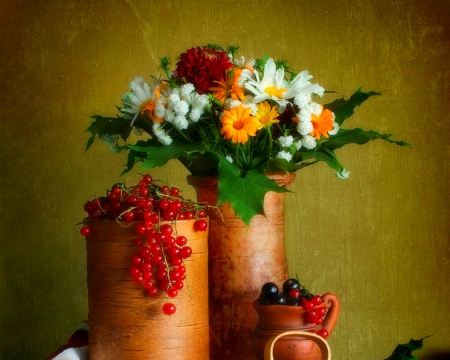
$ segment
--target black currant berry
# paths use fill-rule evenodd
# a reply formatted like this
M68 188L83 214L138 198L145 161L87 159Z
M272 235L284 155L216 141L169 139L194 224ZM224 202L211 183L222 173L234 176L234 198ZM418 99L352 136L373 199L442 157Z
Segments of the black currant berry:
M286 296L283 294L277 294L271 298L270 304L273 305L285 305L286 303Z
M288 298L286 301L286 305L293 306L299 306L300 301L298 300L300 299L294 298Z
M300 289L300 284L298 280L294 278L289 278L291 279L287 279L283 284L282 288L284 293L289 294L291 290L296 289Z
M278 294L279 290L276 284L271 282L268 282L264 284L261 289L261 295L265 298L271 298Z

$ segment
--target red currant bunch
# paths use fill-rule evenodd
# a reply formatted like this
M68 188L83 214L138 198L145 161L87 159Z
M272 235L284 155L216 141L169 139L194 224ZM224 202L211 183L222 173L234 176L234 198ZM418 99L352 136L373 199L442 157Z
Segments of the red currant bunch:
M275 283L269 282L263 284L258 301L261 305L281 305L296 306L303 307L306 311L306 322L319 326L323 324L324 318L327 312L323 299L320 295L312 295L296 278L289 278L283 283L281 291ZM328 338L328 330L321 328L317 330L310 330L324 338Z
M170 298L176 298L180 290L184 289L184 282L186 278L186 269L183 261L192 255L192 248L188 246L188 238L176 232L176 220L196 219L194 226L195 231L207 231L208 222L204 219L207 215L205 207L181 197L179 188L156 184L150 175L144 175L137 185L128 187L121 183L113 185L110 191L103 197L96 198L86 203L83 207L88 214L85 224L89 219L112 220L117 220L130 222L134 225L137 237L134 242L139 249L137 253L132 256L130 271L133 281L143 287L151 298L161 293ZM176 309L175 304L167 303L163 305L162 312L167 315L175 314ZM90 225L84 225L80 230L81 235L89 237L91 233ZM161 225L161 221L167 222Z

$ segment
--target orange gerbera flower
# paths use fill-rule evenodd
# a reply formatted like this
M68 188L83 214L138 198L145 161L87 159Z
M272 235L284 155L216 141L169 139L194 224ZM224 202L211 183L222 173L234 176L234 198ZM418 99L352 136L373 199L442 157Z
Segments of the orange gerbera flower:
M245 100L245 96L242 88L238 86L238 82L242 69L235 69L232 76L227 73L224 79L223 75L219 81L215 81L219 85L209 89L214 92L214 96L220 101L224 103L226 99L230 96L235 100L239 100L243 101Z
M278 123L279 121L280 120L276 119L279 115L275 107L273 107L269 104L270 103L266 101L264 102L256 105L258 109L257 114L256 112L256 117L260 122L263 128L263 126L270 125L274 123Z
M224 115L221 120L222 126L220 131L225 139L231 139L233 143L239 142L240 143L246 143L248 140L248 136L255 136L257 131L260 124L256 117L250 115L250 108L246 108L240 104L238 107L228 110L224 110Z
M333 129L334 125L333 113L328 109L323 110L323 105L322 107L322 111L320 115L311 114L313 115L311 121L313 125L314 129L310 134L310 136L314 136L316 139L320 139L321 135L327 138L329 137L328 131L330 131Z

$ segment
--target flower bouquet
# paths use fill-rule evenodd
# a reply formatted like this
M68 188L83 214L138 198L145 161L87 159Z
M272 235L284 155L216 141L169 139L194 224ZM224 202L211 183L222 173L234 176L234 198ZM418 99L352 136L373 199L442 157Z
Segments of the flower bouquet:
M402 146L409 145L404 142L391 140L391 134L382 134L374 130L367 131L359 128L347 129L343 124L353 113L355 108L379 92L364 92L359 89L347 99L339 98L327 104L320 104L317 99L324 95L325 89L319 85L311 82L312 77L306 70L296 74L285 61L276 61L268 56L247 61L242 57L237 57L238 47L231 46L226 49L210 44L206 46L192 48L181 54L173 71L169 58L160 58L160 68L165 75L154 76L147 82L141 77L135 77L130 84L130 90L124 94L117 117L92 116L93 121L87 130L91 135L87 143L86 150L91 146L97 137L109 144L114 152L128 152L128 158L124 174L132 169L137 162L145 169L163 166L171 159L177 159L194 175L214 175L218 177L218 203L229 202L236 214L248 225L255 214L263 214L264 195L269 191L282 192L288 191L265 176L266 172L293 172L321 161L326 162L336 173L339 178L347 178L349 173L336 157L335 151L348 143L363 144L369 141L379 139ZM126 142L132 132L145 137L135 143Z

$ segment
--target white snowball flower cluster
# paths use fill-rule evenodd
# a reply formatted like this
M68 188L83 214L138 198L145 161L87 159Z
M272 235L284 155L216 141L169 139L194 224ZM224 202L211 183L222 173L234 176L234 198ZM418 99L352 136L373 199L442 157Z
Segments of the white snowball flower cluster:
M170 145L172 142L173 141L171 137L168 135L166 133L161 127L161 124L156 122L155 121L152 128L153 132L160 142L164 145Z
M173 124L178 130L184 130L188 128L189 124L189 120L194 123L198 122L204 111L205 106L210 103L207 95L201 95L196 92L194 87L192 84L188 83L172 90L172 92L168 97L168 104L166 110L166 116L163 116L165 120Z
M258 109L257 105L253 102L253 96L246 95L244 102L230 98L226 98L224 105L224 109L229 110L233 108L239 107L241 105L245 108L249 108L251 109L250 114L253 116L255 116L258 110Z
M167 121L180 130L184 130L188 128L190 122L195 123L199 121L203 113L205 108L210 102L209 97L204 94L201 95L196 92L193 84L185 84L178 88L168 90L158 79L154 79L152 85L147 84L142 77L135 77L130 83L130 91L124 94L122 98L123 106L121 110L124 119L131 119L131 127L140 113L148 111L149 117L155 123L161 123ZM170 144L172 140L158 124L153 126L155 136L164 144Z
M289 135L287 136L280 136L278 139L278 141L281 147L286 148L290 147L293 143L294 140L293 136Z

